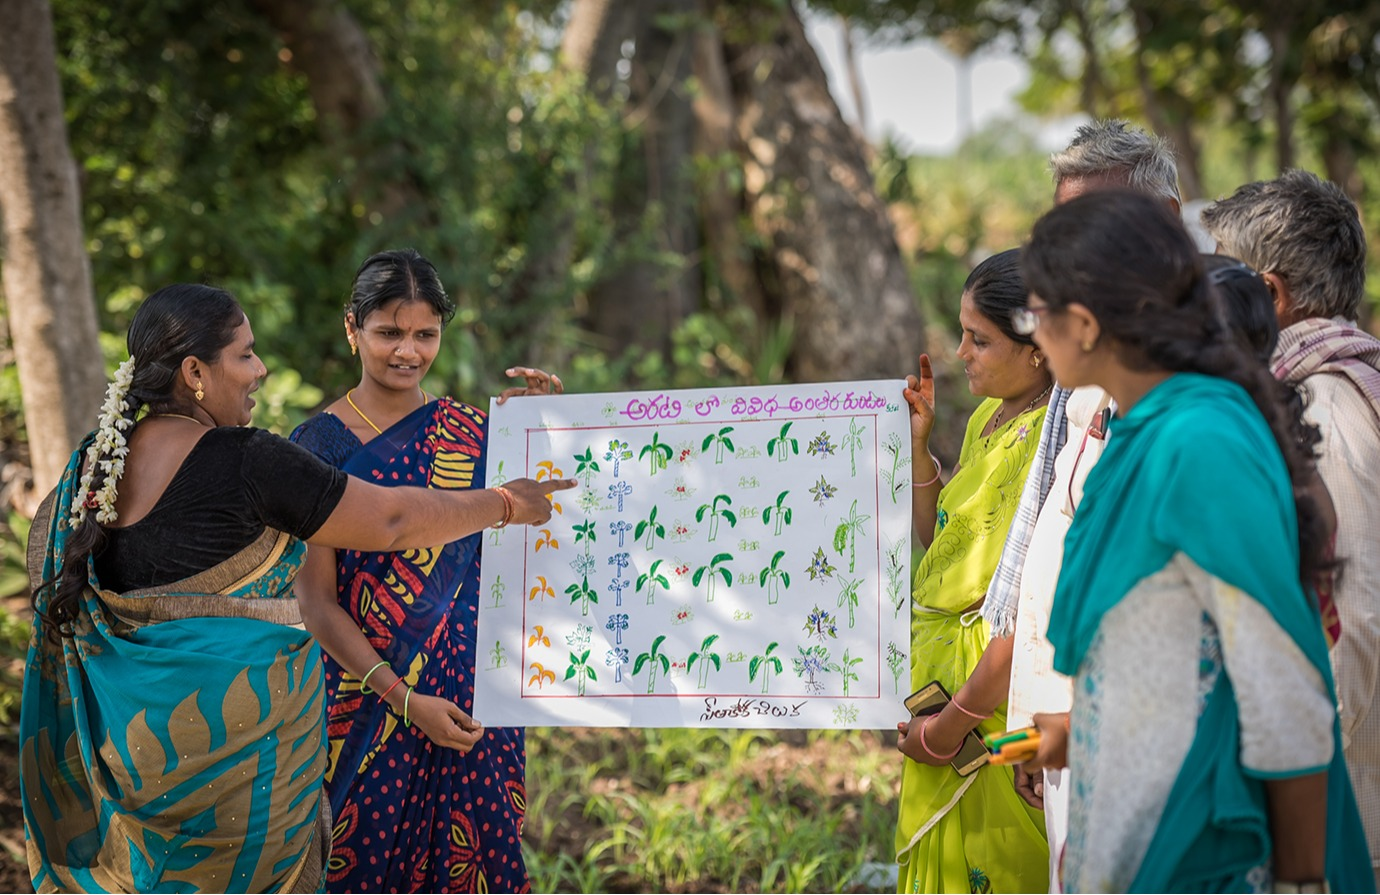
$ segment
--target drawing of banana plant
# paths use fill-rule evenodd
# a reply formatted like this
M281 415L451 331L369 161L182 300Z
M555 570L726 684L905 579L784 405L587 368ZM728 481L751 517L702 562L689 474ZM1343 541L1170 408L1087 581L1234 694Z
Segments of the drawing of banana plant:
M658 508L653 506L647 519L638 522L635 528L634 535L635 539L641 540L645 531L646 539L645 548L650 552L654 547L655 539L660 538L664 539L666 534L665 526L657 521Z
M862 435L866 432L866 427L860 426L856 419L851 419L848 430L841 442L841 447L849 451L851 466L851 476L856 478L857 474L856 458L857 452L863 448Z
M545 668L543 664L538 662L534 662L529 665L529 670L533 671L532 676L528 679L527 686L535 686L541 690L547 682L555 684L556 677L554 672Z
M590 481L600 470L598 463L593 457L592 448L587 447L583 454L573 455L577 463L575 476L581 480L587 489L590 485Z
M715 497L711 503L702 505L696 511L695 518L697 522L703 522L706 514L710 517L708 541L712 542L716 540L720 517L727 519L731 528L736 527L737 516L727 507L731 507L733 502L731 497L722 494ZM724 509L719 509L722 502Z
M830 663L826 666L826 670L841 674L843 684L843 695L847 698L850 694L850 682L859 680L859 675L853 670L854 666L861 664L864 660L860 657L856 658L850 658L850 651L846 649L840 663Z
M774 515L775 521L775 535L780 537L784 525L789 525L792 520L793 510L784 504L790 492L787 490L780 493L773 504L766 506L762 511L761 517L764 524L769 524Z
M725 448L730 454L736 451L729 434L735 430L733 426L722 427L717 433L712 433L705 437L701 445L701 453L708 451L711 444L716 444L715 464L723 464Z
M587 519L585 522L576 524L572 527L575 534L575 543L580 545L583 541L585 553L590 554L592 545L597 541L595 523L591 520Z
M609 528L610 533L618 538L618 547L622 549L625 545L625 537L626 533L633 530L633 526L624 520L620 519L610 523Z
M698 681L698 688L702 690L707 688L709 668L711 663L716 671L721 669L721 658L719 654L711 650L712 645L719 639L719 634L711 634L704 639L699 649L691 652L687 659L687 672L693 670L697 660L700 664L700 669Z
M763 568L759 574L759 586L767 589L769 604L777 604L782 586L789 589L790 583L790 577L787 571L778 565L785 555L785 551L777 551L768 566Z
M849 628L853 628L855 624L855 611L859 604L858 586L863 582L861 578L851 581L845 579L840 576L839 580L842 587L838 600L838 607L847 607Z
M698 568L692 576L692 585L698 588L703 580L706 584L707 596L707 602L713 602L718 578L722 577L726 586L731 586L732 580L732 572L724 564L733 559L732 554L722 553L713 557L709 564Z
M859 535L864 534L863 525L872 518L867 515L861 515L857 513L857 502L856 498L852 503L848 517L837 527L834 540L834 548L841 556L846 546L849 556L849 573L854 572L856 564L856 544Z
M775 456L779 462L785 462L790 453L799 454L799 441L788 434L793 422L787 422L782 426L779 435L769 440L767 444L767 451L769 456Z
M622 633L627 630L629 626L629 616L625 613L613 613L609 618L605 625L605 629L615 633L616 641L616 645L622 645Z
M563 477L563 470L554 466L554 462L547 460L537 464L538 469L534 477L534 481L554 480ZM548 500L552 503L554 513L563 514L563 508L554 494L548 496Z
M570 653L571 664L566 671L564 680L577 679L577 695L584 696L586 680L598 680L593 668L587 663L591 651L587 649L577 656L574 652Z
M548 583L547 579L543 576L537 576L537 580L538 584L532 588L529 593L529 601L537 599L540 596L543 602L548 597L555 598L555 591Z
M570 600L572 604L580 602L582 616L587 616L589 612L589 603L598 603L597 592L589 586L588 578L584 577L580 584L573 584L565 589L565 593L570 595Z
M646 666L649 672L647 693L654 693L657 671L658 665L664 674L668 674L670 669L670 662L668 657L660 652L661 646L666 639L666 635L658 635L653 641L649 651L641 653L637 656L634 662L633 673L634 678Z
M781 674L783 670L783 664L780 659L772 655L778 646L778 642L772 642L766 648L763 654L754 655L749 662L749 681L754 682L760 670L763 678L762 694L768 693L771 673Z
M805 680L807 692L817 694L823 691L824 687L823 681L819 679L825 672L825 667L829 661L829 651L821 645L817 645L809 647L798 647L799 656L792 659L793 669L796 675Z
M539 552L544 547L554 550L559 549L559 543L556 537L552 533L550 529L541 529L540 534L535 543L534 552Z
M912 458L908 455L902 456L903 445L899 435L892 433L883 445L884 450L890 457L890 469L882 469L879 474L888 484L893 503L897 503L897 494L909 483L907 478L902 472L904 464L908 464Z
M636 587L636 592L641 592L645 586L647 590L647 605L653 605L658 584L664 589L670 590L670 583L666 576L660 573L659 569L665 561L657 558L652 564L648 570L637 578Z
M633 455L627 442L614 439L609 441L609 447L603 456L604 460L613 462L612 472L615 478L620 477L620 467L622 461L632 459Z
M502 580L501 575L496 575L493 583L490 588L490 594L493 600L493 608L497 609L502 606L503 599L506 594L507 586Z
M894 642L888 642L886 664L893 675L894 683L894 693L899 695L899 686L902 674L906 669L907 664L904 655Z
M618 647L609 649L606 654L605 661L606 665L614 668L615 672L614 683L621 683L622 677L622 670L629 662L629 650L626 648Z
M650 475L654 476L659 470L666 469L673 455L673 450L671 446L660 441L658 432L654 432L651 442L642 448L639 454L639 459L649 456Z
M609 485L608 494L611 499L616 499L618 512L623 512L625 498L632 493L633 489L630 483L626 481L619 481L613 485Z

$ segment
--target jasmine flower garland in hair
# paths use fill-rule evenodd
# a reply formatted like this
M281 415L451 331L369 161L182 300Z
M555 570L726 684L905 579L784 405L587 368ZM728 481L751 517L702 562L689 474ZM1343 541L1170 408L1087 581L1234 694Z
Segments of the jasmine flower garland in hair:
M86 518L89 510L96 510L96 520L103 524L113 523L117 518L115 507L118 481L124 470L124 460L128 453L127 442L123 432L134 424L125 414L129 406L127 396L134 376L135 358L131 357L118 367L106 395L95 438L87 452L85 467L76 496L71 507L70 527L76 529ZM93 490L92 485L97 467L106 473L99 491Z

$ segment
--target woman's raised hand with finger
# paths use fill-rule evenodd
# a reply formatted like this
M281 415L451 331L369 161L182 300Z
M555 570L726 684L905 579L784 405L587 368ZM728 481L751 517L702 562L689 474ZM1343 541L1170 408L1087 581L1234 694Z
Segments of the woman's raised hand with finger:
M559 377L537 368L525 367L512 367L505 372L509 378L526 380L524 386L512 386L503 390L497 398L497 404L504 404L509 397L537 395L550 395L563 393L563 384Z
M930 360L927 354L920 354L919 359L919 376L912 374L907 376L903 395L910 408L910 420L913 444L922 449L927 449L935 418L935 400L934 377Z

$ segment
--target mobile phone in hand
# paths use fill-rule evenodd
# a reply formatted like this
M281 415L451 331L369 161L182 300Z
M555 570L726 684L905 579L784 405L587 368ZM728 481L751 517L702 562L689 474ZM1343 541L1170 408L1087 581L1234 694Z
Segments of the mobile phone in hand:
M936 680L920 688L905 699L904 704L913 717L918 717L936 714L951 700L951 696L942 685ZM991 754L975 731L970 731L965 737L959 752L949 763L960 776L968 776L987 764Z

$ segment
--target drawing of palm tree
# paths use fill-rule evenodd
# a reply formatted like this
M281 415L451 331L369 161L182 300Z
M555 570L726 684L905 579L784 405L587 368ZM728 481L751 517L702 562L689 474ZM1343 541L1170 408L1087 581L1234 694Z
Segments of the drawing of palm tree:
M573 584L565 589L565 593L570 595L570 601L573 605L577 601L581 603L582 616L587 616L589 612L589 604L598 602L597 592L590 587L586 575L580 584Z
M671 446L660 441L658 432L654 432L651 442L639 451L639 459L646 456L650 455L650 474L654 476L659 470L666 468L673 455L673 450Z
M591 479L601 470L592 453L592 448L587 447L583 454L574 455L577 465L575 475L583 481L585 488L589 487Z
M609 442L609 448L602 458L613 462L613 475L618 479L620 472L620 465L622 461L632 459L633 455L627 442L614 439Z
M701 448L702 453L707 451L711 444L716 444L715 464L723 464L724 450L727 449L730 453L735 452L735 447L729 435L735 428L731 426L721 428L717 433L712 433L704 438Z
M850 651L845 649L841 662L832 664L829 669L841 673L843 684L843 695L847 698L850 694L850 682L859 680L859 675L853 671L853 667L863 662L862 657L850 658Z
M764 524L769 524L774 514L775 518L775 536L781 536L783 524L790 525L792 518L792 510L784 504L789 492L788 490L780 493L773 504L769 505L763 509L761 517Z
M759 671L762 673L763 679L762 694L768 693L770 676L774 672L779 675L783 670L783 665L780 659L772 656L779 643L772 642L766 648L763 654L754 655L749 663L749 678L750 682L754 681Z
M587 649L578 656L573 652L569 653L571 664L566 671L564 680L577 679L577 695L585 696L585 680L598 680L593 668L587 663L591 651Z
M710 515L709 534L708 540L712 542L717 538L719 517L727 518L731 528L736 527L737 516L729 508L733 502L730 496L721 494L716 496L711 503L702 505L696 512L695 517L697 522L702 522L706 514ZM719 508L722 501L724 508Z
M609 524L610 533L618 537L618 544L619 548L624 547L624 542L626 533L633 530L633 526L621 519L619 519Z
M548 597L555 597L555 590L548 584L547 579L543 576L537 576L538 585L534 586L529 593L529 601L537 599L539 595L543 600Z
M709 667L711 663L716 671L721 669L721 658L718 653L711 651L712 644L719 639L719 634L711 634L704 639L699 650L691 652L687 659L687 673L693 670L696 662L700 661L700 667L698 687L702 690L707 688Z
M856 563L856 544L858 536L863 533L863 524L872 518L867 515L861 515L857 513L857 502L856 498L851 505L848 517L837 527L834 542L835 551L841 554L846 546L849 553L849 572L854 572Z
M794 422L788 422L783 425L778 436L769 440L767 444L768 456L775 455L780 462L785 462L791 452L798 455L799 451L798 440L788 435L789 430Z
M790 578L788 572L778 564L785 557L785 551L777 551L768 566L763 568L759 574L759 587L766 587L768 594L768 602L773 605L777 603L782 585L788 589L790 585Z
M583 523L576 524L572 527L575 534L575 543L585 542L585 554L590 553L592 545L596 542L597 538L595 524L592 519L588 519Z
M649 670L649 679L647 693L654 693L658 664L664 674L669 673L670 667L669 658L660 652L661 645L666 639L666 635L658 635L653 641L649 651L641 653L637 656L634 662L633 674L634 678L646 664Z
M628 629L629 625L629 619L627 613L615 613L610 616L605 626L606 629L614 632L616 637L616 644L621 646L622 640L622 633Z
M622 668L628 664L629 660L629 649L618 647L607 650L605 660L605 664L615 669L615 683L621 683L622 672Z
M851 419L848 430L841 442L841 447L849 451L851 464L851 475L855 478L857 474L856 461L856 453L863 448L862 434L866 431L865 427L859 426L856 419Z
M861 578L852 581L839 577L842 587L837 604L840 608L846 606L848 611L848 623L850 628L855 627L855 610L859 603L858 587L863 582Z
M639 575L636 584L636 592L641 592L645 586L648 592L647 605L653 605L657 586L659 585L664 589L669 589L670 583L667 577L659 572L659 568L663 565L664 560L658 559L653 562L646 573Z
M718 577L722 576L726 586L731 586L732 580L732 572L721 564L733 560L732 554L722 553L715 556L708 565L699 567L692 576L692 584L698 588L703 580L707 582L707 602L713 602Z
M529 687L534 685L539 689L543 688L545 683L549 682L554 684L556 679L554 672L545 668L540 662L534 662L529 665L529 669L534 672L527 682Z
M621 481L609 486L608 493L610 498L616 499L618 512L623 512L625 498L632 493L633 489L631 485L626 481Z
M641 540L645 531L647 536L645 546L648 551L653 550L656 537L665 539L665 526L657 522L658 507L653 506L647 519L637 522L634 533L635 539Z

